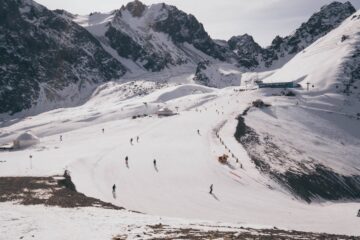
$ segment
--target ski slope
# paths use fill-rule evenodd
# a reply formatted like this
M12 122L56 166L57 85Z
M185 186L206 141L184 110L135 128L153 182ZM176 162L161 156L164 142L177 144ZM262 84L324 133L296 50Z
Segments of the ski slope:
M268 177L257 170L244 149L233 137L237 122L236 118L254 99L263 98L277 107L296 106L294 100L281 97L271 97L271 92L262 90L235 92L235 88L215 89L193 84L187 84L157 88L150 83L133 83L117 84L113 83L102 86L85 105L74 108L58 109L31 117L3 122L0 131L0 144L8 142L22 132L30 129L41 138L41 143L32 148L11 152L0 152L0 160L4 160L0 166L0 176L49 176L62 173L66 169L70 171L77 190L89 196L150 215L249 224L309 231L348 234L360 234L360 223L355 216L359 205L355 203L337 203L327 202L308 204L295 198ZM232 157L229 166L218 164L217 157L228 152L216 136L217 131L227 147L241 161L238 164ZM157 117L154 113L162 107L168 107L179 114L170 117ZM266 128L266 123L254 112L254 121ZM146 95L136 96L138 88L149 89ZM210 184L214 184L214 195L208 193ZM132 119L133 115L147 114L147 117ZM117 186L115 199L112 193L112 184ZM129 167L125 163L125 156L129 156ZM156 167L152 164L154 159L158 160ZM333 146L329 144L326 148L330 151ZM134 138L133 145L129 141ZM62 134L63 141L59 142ZM139 142L135 141L139 135ZM29 155L33 156L31 161Z
M337 28L318 40L298 54L281 68L272 75L265 79L264 82L286 82L295 81L299 83L305 88L307 83L315 86L314 90L316 93L335 92L335 86L340 84L342 82L348 80L349 76L344 75L344 64L352 57L360 43L360 20L359 16L360 12L359 10L347 19Z

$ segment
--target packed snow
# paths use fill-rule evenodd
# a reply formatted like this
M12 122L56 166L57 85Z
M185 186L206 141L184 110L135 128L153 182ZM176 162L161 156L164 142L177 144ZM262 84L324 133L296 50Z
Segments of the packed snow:
M220 66L217 73L236 76L236 81L246 81L253 86L255 80L261 79L265 82L300 82L304 88L295 90L296 97L284 97L276 90L248 88L230 87L221 89L206 87L195 83L187 65L155 74L127 75L122 82L111 82L98 87L91 95L89 100L76 107L62 108L27 117L20 114L13 116L2 116L0 123L0 145L11 143L20 134L30 130L40 139L39 143L26 149L0 152L0 176L53 176L69 171L78 191L95 198L132 210L142 212L146 215L124 211L120 214L107 210L46 208L46 215L41 206L27 207L4 203L0 204L1 216L1 235L12 239L17 231L40 232L39 239L45 239L60 226L67 226L68 217L73 218L82 226L70 229L73 235L66 235L68 231L63 231L56 239L78 236L92 238L113 237L114 229L135 226L131 231L146 231L146 224L157 223L162 215L169 224L180 225L185 222L208 223L230 222L237 226L249 224L261 227L276 227L285 229L353 235L360 235L360 222L356 215L360 204L353 202L338 202L320 201L309 204L295 197L276 182L258 170L242 146L234 137L238 117L255 99L263 99L273 106L268 109L251 109L246 123L261 133L271 132L277 144L283 144L295 160L302 161L292 146L296 146L303 156L321 158L322 164L344 174L359 175L360 134L357 116L360 102L330 89L336 84L342 63L359 41L359 24L347 19L341 26L300 53L281 69L272 72L244 74L241 80L241 73ZM94 33L104 34L99 26L104 27L112 18L112 14L95 14L85 19L77 18ZM122 18L143 30L142 20L124 14ZM177 114L160 118L156 113L165 107ZM224 154L230 154L229 165L219 164L218 157ZM144 18L154 18L151 8L146 10ZM310 82L316 86L307 92L305 82ZM342 43L341 36L345 33L351 37ZM166 42L164 36L157 35L154 39ZM279 172L290 167L277 165ZM209 194L209 186L213 184L213 194ZM89 232L88 225L97 226ZM111 189L115 183L116 187L115 195ZM95 220L92 215L99 215Z
M255 99L266 97L267 91L258 91L235 92L236 88L213 89L197 85L184 85L165 87L143 96L124 98L118 96L122 89L108 84L87 103L75 108L59 109L23 119L12 124L4 122L1 129L1 144L8 142L20 132L30 129L41 138L41 143L25 150L10 152L1 152L0 159L7 161L1 164L0 176L48 176L62 173L65 169L69 170L78 191L125 208L152 215L254 224L309 231L348 234L359 234L360 224L355 215L359 204L353 203L333 203L329 202L308 204L295 198L266 176L261 174L248 157L246 152L233 136L237 122L235 118ZM230 165L222 165L217 161L217 157L227 152L214 133L218 131L226 146L241 162L236 163L235 158L231 158ZM158 118L154 113L162 107L167 107L180 113L174 116ZM294 106L293 100L277 101L273 99L272 104L284 107L288 105ZM214 184L214 195L209 195L209 185ZM117 187L115 199L111 188L114 183ZM261 123L262 114L253 121ZM313 143L303 142L305 148ZM128 167L124 162L128 155ZM334 146L329 144L326 149L330 149ZM156 166L152 163L156 158Z

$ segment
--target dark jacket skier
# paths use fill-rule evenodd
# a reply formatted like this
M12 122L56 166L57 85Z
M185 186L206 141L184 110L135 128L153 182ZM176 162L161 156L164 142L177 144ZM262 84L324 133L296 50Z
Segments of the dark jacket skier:
M213 190L213 184L210 185L210 189L209 193L212 194Z

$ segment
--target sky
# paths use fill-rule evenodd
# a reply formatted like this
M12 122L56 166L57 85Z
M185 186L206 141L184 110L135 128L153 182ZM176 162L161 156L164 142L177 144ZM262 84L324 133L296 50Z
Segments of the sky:
M168 4L174 5L185 12L193 14L204 26L206 30L212 38L227 40L233 36L247 33L254 36L254 38L260 45L265 46L269 45L276 35L285 36L291 33L305 21L315 12L319 10L322 6L332 2L332 0L140 0L144 3L148 5L155 3L164 2ZM64 9L72 13L79 14L87 14L94 11L103 12L107 12L119 8L131 0L38 0L34 0L50 9ZM360 7L360 0L349 0L358 10ZM343 0L337 0L341 2L346 2Z

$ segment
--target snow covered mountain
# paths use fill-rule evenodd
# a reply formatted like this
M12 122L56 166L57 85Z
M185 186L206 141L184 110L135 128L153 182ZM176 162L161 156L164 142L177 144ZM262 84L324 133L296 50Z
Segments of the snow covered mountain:
M243 72L231 62L236 54L243 65L250 69L257 61L261 66L264 50L248 35L233 38L228 42L211 40L202 27L193 17L165 4L146 6L138 1L106 14L94 13L87 16L77 16L62 10L50 11L29 0L0 1L0 54L0 72L5 78L0 80L0 106L3 112L15 112L28 107L37 100L46 104L51 96L77 101L83 97L83 104L56 109L29 116L2 114L0 120L0 180L15 176L15 183L4 191L5 182L0 184L0 213L1 236L9 238L66 239L75 237L84 238L143 239L192 236L208 238L222 238L194 231L193 235L182 235L191 228L198 228L202 231L234 230L229 240L247 233L244 227L296 230L351 235L360 235L360 223L357 217L360 195L360 170L359 165L360 145L360 11L349 15L341 24L339 16L352 11L348 4L335 3L323 8L319 15L295 33L293 39L307 35L308 43L302 40L288 48L291 37L280 40L284 55L292 58L280 68L265 72ZM55 180L44 186L42 177L58 177L66 171L71 180L71 191L78 190L79 201L90 197L96 202L81 208L66 209L40 206L19 206L20 202L14 202L16 194L32 204L46 204L57 188L59 196L52 201L78 207L79 203L64 195L70 190L59 188ZM303 86L296 89L259 88L252 84L254 79L268 83L293 81ZM20 146L19 136L29 131L38 140L25 148L10 148ZM174 113L169 117L158 116L159 110L167 108ZM322 238L296 232L294 239ZM122 210L94 209L105 203ZM32 177L35 185L28 189L18 182L28 182ZM262 231L255 235L276 238L271 232ZM228 161L219 161L225 154ZM280 238L289 238L280 231ZM89 231L89 224L97 227ZM210 185L214 191L209 194Z
M106 49L113 53L115 57L119 57L132 60L140 68L150 71L159 71L167 67L190 63L195 64L200 61L206 59L215 58L221 60L226 59L223 55L221 47L215 44L204 29L194 16L184 13L175 7L164 4L155 4L147 6L137 0L107 14L98 13L94 13L87 16L78 16L74 20L89 31L102 42ZM131 71L140 71L132 66L128 66Z
M88 98L95 87L100 83L119 78L125 74L125 69L120 63L104 50L98 40L77 24L60 16L55 12L49 10L31 0L2 0L0 4L0 83L0 113L14 113L38 105L46 104L50 109L57 106L76 105Z
M302 91L293 91L294 97L293 102L296 106L283 106L272 107L266 110L249 112L248 116L239 120L238 130L238 139L245 147L260 170L276 179L295 194L308 201L329 200L360 199L360 172L357 155L360 144L359 138L360 100L360 66L359 62L360 40L360 10L347 19L336 29L318 40L298 54L280 69L270 76L264 79L265 83L286 82L292 81L302 85ZM272 94L279 94L275 90Z
M113 80L129 81L139 76L155 72L151 79L156 79L159 72L176 68L194 75L193 81L212 87L223 87L239 85L242 78L242 72L273 69L283 65L297 53L336 27L347 17L355 11L351 4L335 2L324 7L291 35L285 38L277 37L271 46L265 49L261 48L250 35L245 35L231 38L228 42L212 40L200 22L195 17L167 4L155 4L147 6L137 0L109 13L94 13L84 16L74 15L63 10L51 11L31 0L7 0L0 3L0 27L4 34L0 35L0 48L2 55L0 62L1 84L0 97L0 113L14 113L29 109L32 114L59 107L75 106L85 102L96 88L103 83ZM183 83L189 81L187 76Z
M252 37L246 34L244 35L231 38L228 42L230 49L236 54L236 58L239 65L241 67L252 70L257 69L276 69L282 66L298 53L320 38L339 26L342 22L356 11L350 2L341 3L339 2L333 2L321 8L320 11L311 16L309 20L301 25L294 33L288 36L284 37L277 36L269 47L263 49L256 43Z
M347 101L348 104L357 105L360 100L360 80L359 82L360 71L360 12L358 11L345 20L339 27L323 37L319 39L307 48L302 51L271 76L265 79L266 82L278 82L293 81L297 82L307 89L308 82L313 95L341 93L339 94L346 95L346 98L352 101Z

